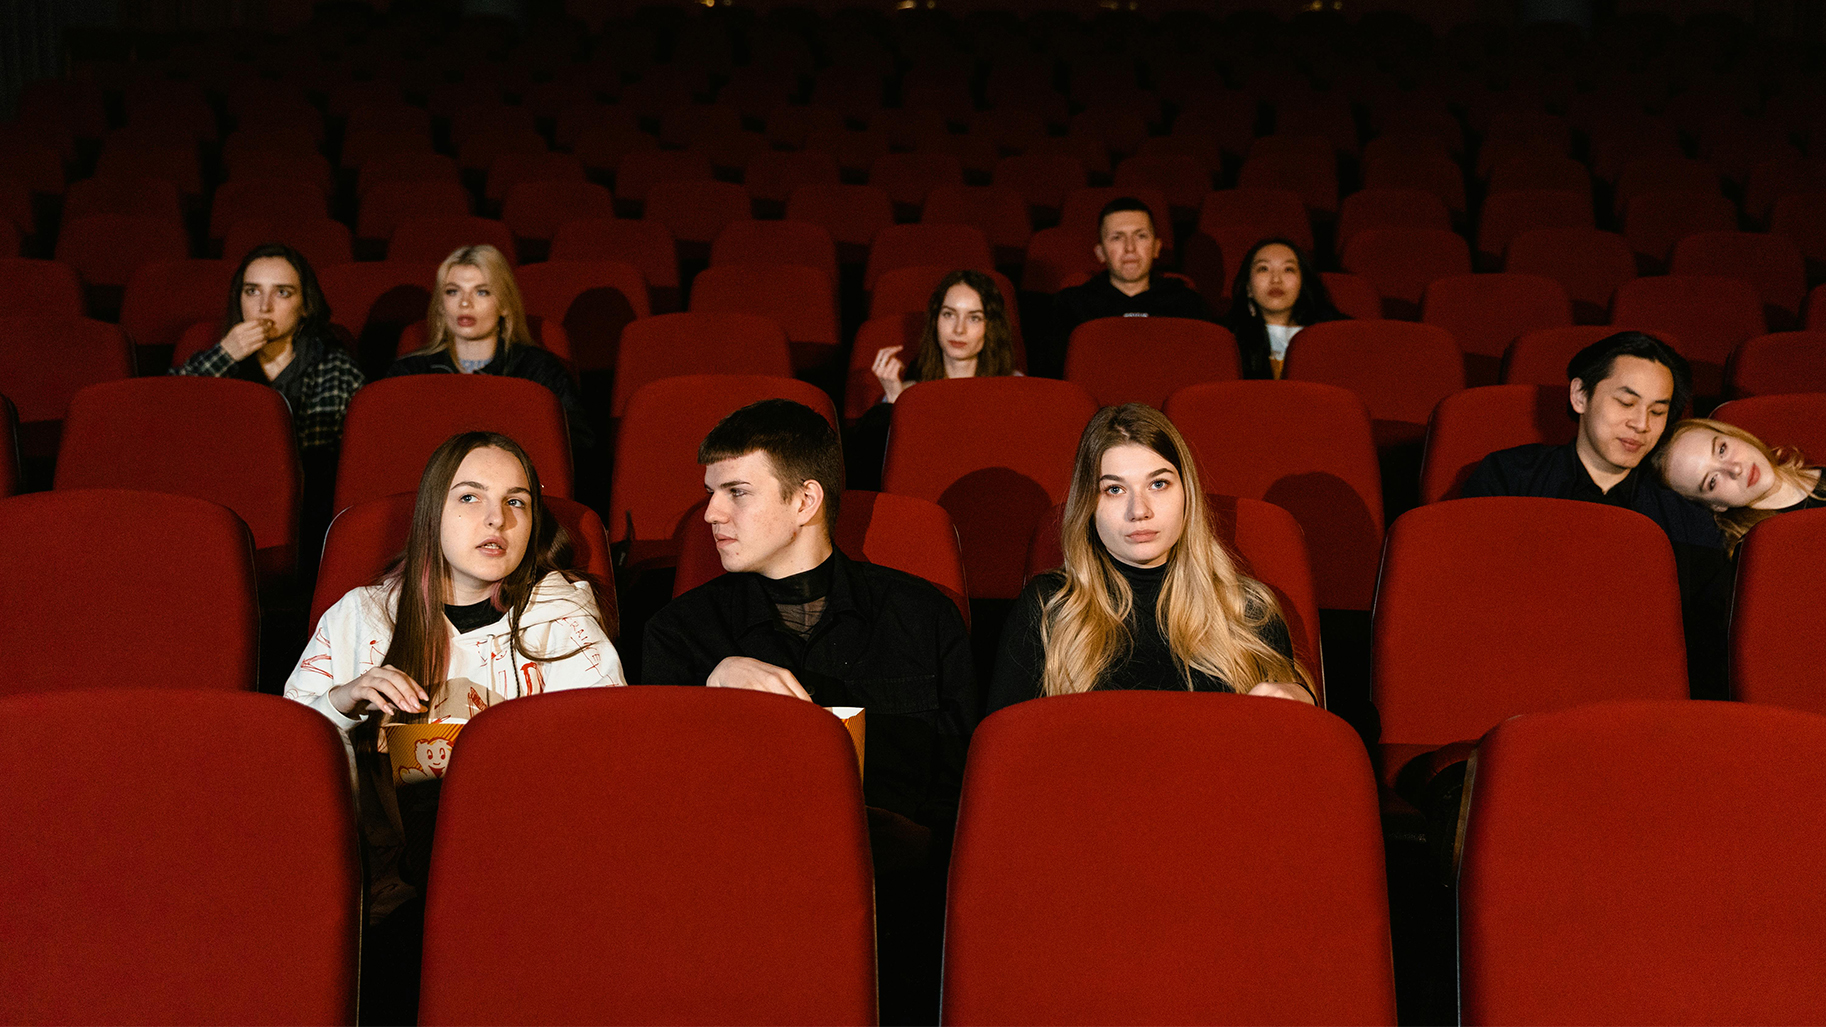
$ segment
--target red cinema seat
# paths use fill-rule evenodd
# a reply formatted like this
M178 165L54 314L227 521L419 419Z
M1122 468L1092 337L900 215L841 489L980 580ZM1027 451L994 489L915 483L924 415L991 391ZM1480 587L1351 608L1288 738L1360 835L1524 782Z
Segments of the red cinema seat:
M86 217L101 215L113 215L154 218L182 225L184 218L178 188L166 179L134 177L107 177L88 179L72 183L65 192L61 212L62 221L73 222Z
M622 157L616 172L615 193L618 199L644 204L654 184L662 182L708 182L714 180L713 170L708 157L698 152L685 151L637 150Z
M335 512L366 500L405 491L416 492L428 458L447 438L462 432L480 430L506 434L522 446L538 471L543 492L570 499L573 479L567 426L556 396L545 387L524 379L481 375L432 375L405 376L369 383L355 394L345 418L333 506Z
M138 688L14 696L0 701L9 728L0 738L0 814L10 828L0 836L0 896L7 909L8 958L0 971L8 1018L24 1022L351 1023L356 1013L362 875L345 742L325 716L277 696L224 694L213 688ZM190 686L197 670L166 665L154 676ZM249 965L286 966L284 973L248 974ZM259 744L223 744L223 738L243 733ZM272 772L273 753L284 752L285 773ZM123 679L116 668L95 679L109 685Z
M1802 392L1826 392L1826 330L1776 333L1754 337L1740 344L1727 367L1727 392L1734 398L1760 395Z
M621 261L546 261L520 266L515 275L530 319L561 325L570 342L572 360L583 371L613 370L624 326L651 313L646 282L638 267Z
M1510 239L1503 267L1506 272L1537 274L1558 280L1573 301L1575 320L1580 324L1600 324L1606 321L1615 289L1638 276L1635 259L1629 245L1619 234L1587 228L1537 228L1524 231Z
M840 720L815 705L778 696L718 689L638 687L581 690L501 704L465 727L457 760L444 780L427 903L421 1014L428 1022L528 1020L607 1023L712 1022L872 1023L877 1019L871 865L856 752ZM487 953L542 945L556 930L571 940L530 967L504 964ZM566 773L553 778L537 754L549 749L555 730L566 741ZM515 857L499 843L513 837Z
M1457 498L1464 484L1486 455L1500 450L1530 443L1557 445L1572 441L1578 425L1567 413L1568 390L1563 382L1560 386L1519 384L1486 386L1464 390L1442 399L1429 422L1420 480L1420 497L1422 504Z
M380 183L419 183L440 182L461 184L461 170L453 159L443 154L410 152L378 156L363 163L358 174L356 195L365 200ZM449 195L445 190L439 189L439 193ZM461 209L467 213L467 205Z
M756 154L749 159L744 170L743 183L751 198L757 202L773 204L776 211L782 209L797 188L808 185L833 186L841 183L841 171L834 156L824 151L786 152L767 150Z
M1711 416L1749 431L1769 446L1791 446L1808 455L1810 464L1819 465L1826 453L1826 393L1789 393L1735 399L1716 408Z
M216 189L212 200L209 235L213 239L224 239L233 225L242 220L253 217L281 216L286 220L327 218L328 210L323 194L315 184L306 181L250 179L224 182Z
M1721 182L1718 170L1708 162L1680 157L1664 157L1644 156L1625 163L1617 180L1615 203L1619 215L1625 211L1643 194L1655 191L1677 191L1695 195L1707 195L1720 193Z
M239 516L252 533L256 568L263 582L281 581L296 573L302 480L289 409L277 390L251 382L203 377L166 376L102 383L83 388L71 401L58 456L55 481L56 489L126 489L192 496L225 506Z
M959 224L972 225L982 230L996 252L1016 258L1024 252L1033 232L1026 201L1019 191L1006 186L967 186L959 184L941 184L933 187L924 205L921 218L923 224Z
M452 216L415 217L401 221L395 229L387 247L387 259L392 262L439 264L456 250L478 244L489 244L498 249L511 264L517 263L513 234L502 221L465 215Z
M822 269L797 265L741 264L707 268L694 279L690 306L692 313L756 314L772 319L786 332L795 370L823 366L835 358L839 347L836 292L831 280Z
M1783 196L1775 202L1770 220L1770 231L1791 240L1808 261L1816 265L1826 259L1826 190Z
M869 317L878 318L910 313L927 314L932 294L940 281L954 270L968 269L968 265L957 266L934 264L901 267L883 274L878 280L870 295ZM1025 368L1024 349L1016 292L1012 283L998 271L979 268L994 281L1003 298L1004 306L1014 332L1014 343L1018 367Z
M1070 280L1081 281L1102 272L1106 266L1094 255L1097 242L1094 232L1071 228L1053 227L1035 232L1029 242L1022 265L1021 292L1055 295Z
M1747 339L1768 332L1762 301L1752 286L1740 279L1715 276L1670 275L1632 280L1619 287L1611 312L1614 325L1641 326L1650 332L1665 331L1677 337L1682 345L1680 352L1692 363L1694 396L1714 398L1723 392L1723 368L1733 351Z
M890 346L900 348L899 358L905 363L910 362L919 344L927 319L922 310L871 318L859 327L851 346L844 393L843 416L845 425L852 424L883 398L884 393L872 370L872 365L881 350Z
M1343 254L1344 270L1366 277L1384 299L1384 309L1388 316L1412 319L1417 316L1425 289L1433 280L1453 275L1471 274L1472 270L1469 248L1464 238L1449 230L1409 228L1405 229L1371 229L1360 232L1350 240Z
M136 270L149 263L184 260L191 255L188 235L181 223L157 217L104 214L80 218L63 224L56 244L56 260L72 267L88 286L124 287Z
M1357 234L1370 229L1422 229L1451 231L1451 216L1444 203L1432 193L1416 189L1378 188L1361 190L1344 198L1337 223L1336 245L1340 253Z
M1505 354L1501 378L1502 384L1523 384L1547 386L1563 390L1569 385L1568 368L1573 357L1582 349L1614 334L1632 329L1624 326L1602 325L1582 325L1533 331L1519 336ZM1684 354L1679 338L1667 332L1655 331L1649 333Z
M1025 553L1007 539L1031 537L1033 527L1068 491L1079 434L1096 410L1095 401L1076 384L1035 378L1001 377L928 381L900 396L884 462L883 490L933 501L946 508L957 524L973 597L1013 599L1023 585Z
M1298 703L1233 696L1118 690L1023 702L988 717L973 737L951 867L946 925L943 1019L945 1023L1394 1023L1395 1009L1387 888L1373 774L1359 741L1341 719ZM1184 866L1243 846L1263 858L1252 874L1183 874ZM1083 965L1058 959L1059 946L1084 958ZM1306 977L1313 965L1327 967L1322 982ZM1092 965L1118 972L1084 973Z
M870 167L868 184L883 190L897 207L917 209L923 207L930 192L939 185L961 186L963 182L962 167L957 157L949 154L927 153L895 153L877 158Z
M671 377L650 381L628 398L617 437L607 524L614 542L629 544L627 567L669 564L676 556L680 525L695 505L704 500L703 468L695 462L698 447L705 436L725 416L752 403L771 398L791 399L818 411L835 425L837 416L828 396L817 388L781 374L773 375L710 373Z
M1313 247L1312 230L1308 212L1298 193L1279 187L1258 187L1214 191L1206 195L1200 207L1199 232L1216 238L1220 229L1233 226L1250 226L1256 229L1259 237L1279 235L1293 240L1310 253Z
M1647 274L1667 268L1672 250L1679 241L1693 234L1736 231L1737 217L1735 206L1729 199L1715 193L1658 190L1636 196L1623 220L1623 234L1636 256L1638 266Z
M1018 189L1029 207L1055 211L1061 210L1065 199L1073 190L1088 187L1088 176L1083 162L1073 155L1054 153L1025 153L1000 159L994 168L993 184Z
M1279 600L1297 658L1318 685L1318 701L1325 703L1320 642L1319 609L1304 534L1292 514L1276 505L1253 499L1207 494L1207 506L1213 531L1236 563L1240 571L1270 586ZM1026 578L1063 566L1061 531L1064 507L1060 504L1037 527L1028 550Z
M1706 275L1735 278L1750 284L1761 297L1768 322L1779 330L1798 325L1807 289L1806 270L1801 252L1790 239L1778 234L1727 231L1690 235L1675 244L1669 270L1675 275Z
M1065 378L1086 388L1100 407L1138 401L1162 409L1168 396L1182 387L1208 381L1231 381L1242 377L1236 341L1227 328L1206 321L1167 317L1126 318L1110 317L1084 322L1074 330L1068 342L1065 363Z
M1565 156L1540 152L1512 153L1499 159L1490 167L1488 192L1491 197L1517 191L1555 190L1571 192L1586 197L1588 204L1592 188L1590 172L1584 164Z
M502 208L502 218L516 238L542 241L549 244L565 222L588 218L612 219L615 215L614 199L607 187L584 181L520 181L505 191Z
M861 264L867 259L871 243L881 231L894 223L893 205L886 193L876 187L838 184L801 185L791 192L785 214L787 220L817 223L829 232L838 247L839 261L846 264Z
M18 444L18 421L16 409L10 400L0 394L0 500L16 494L21 490L20 454Z
M1309 212L1322 216L1333 216L1338 210L1338 178L1335 157L1329 152L1322 155L1291 150L1262 150L1259 139L1240 171L1237 183L1242 188L1290 188L1298 194Z
M1507 718L1609 699L1685 699L1688 689L1679 589L1671 547L1658 525L1631 511L1591 503L1529 497L1484 497L1425 505L1404 514L1389 528L1372 627L1372 696L1382 718L1380 756L1383 781L1392 787L1405 765L1422 754L1453 743L1473 741ZM1590 656L1627 646L1633 664L1628 675ZM1633 601L1628 619L1610 615L1610 589L1627 590ZM1606 581L1606 590L1570 589L1566 583L1574 579Z
M1826 161L1816 156L1811 159L1796 159L1791 156L1761 161L1751 171L1745 186L1744 211L1759 224L1769 224L1779 201L1789 196L1826 193Z
M823 270L834 287L840 278L835 243L827 228L811 222L742 219L730 222L717 237L711 246L710 263L712 267L742 264L794 264Z
M1594 213L1589 191L1583 193L1563 190L1518 190L1489 196L1480 210L1477 238L1478 255L1493 264L1499 264L1515 238L1527 231L1552 228L1595 229Z
M1364 168L1364 186L1366 190L1398 189L1423 191L1434 195L1452 213L1462 215L1466 208L1464 172L1461 165L1442 149L1436 152L1413 152L1372 156L1366 149Z
M1132 103L1116 101L1095 103L1070 118L1069 129L1074 134L1081 134L1097 138L1118 154L1133 154L1149 134L1146 114L1135 109Z
M299 251L315 269L351 262L353 258L352 235L346 224L329 218L259 216L239 219L230 226L224 239L222 252L224 259L237 264L251 249L270 243L284 243Z
M100 178L129 178L162 179L176 186L182 196L193 199L201 196L203 189L202 171L196 146L186 143L169 144L169 139L135 139L118 132L105 141L95 167L95 177Z
M359 351L393 353L399 332L407 325L424 321L435 282L436 263L381 261L365 261L316 269L334 324L342 327L361 343Z
M0 625L7 643L0 646L0 694L102 687L169 687L254 690L259 632L252 542L245 524L227 508L189 496L127 491L68 490L20 495L0 501L0 527L23 544L10 547L0 561L9 588L0 591ZM148 545L154 538L171 544Z
M308 153L256 150L246 150L238 153L224 153L228 181L271 179L297 180L310 183L327 197L335 192L335 171L323 155L314 151Z
M650 290L652 307L657 312L675 312L679 301L680 281L676 243L665 225L656 221L621 219L590 218L562 223L552 241L549 259L553 261L623 261L639 268Z
M649 188L642 215L643 219L664 224L680 247L681 255L700 258L707 255L711 243L730 223L750 217L751 205L747 194L741 186L725 182L696 181L656 182Z
M1417 442L1424 438L1426 422L1440 400L1465 388L1463 355L1450 332L1434 325L1389 321L1342 320L1310 326L1296 336L1287 353L1282 376L1290 380L1329 384L1351 389L1361 397L1373 416L1379 448Z
M585 170L578 158L570 154L546 152L513 152L498 154L488 166L484 198L497 203L503 202L515 186L523 184L568 182L574 184L585 182Z
M83 300L80 280L70 266L56 261L6 257L0 257L0 317L21 316L62 316L77 317L83 314Z
M1806 326L1807 330L1826 330L1826 285L1816 286L1810 291L1807 306L1807 319Z
M1301 525L1311 554L1319 607L1330 609L1370 609L1383 536L1382 484L1369 414L1361 399L1347 389L1307 382L1240 381L1202 384L1182 389L1169 398L1165 410L1198 455L1201 474L1208 492L1268 501L1289 511Z
M955 526L943 508L929 501L894 494L848 489L842 495L833 542L850 558L891 567L925 579L953 600L968 625L969 615L963 560ZM706 502L701 500L679 523L678 558L672 594L674 598L724 573L708 524L703 519Z
M1733 697L1739 701L1783 706L1815 713L1826 713L1826 680L1820 675L1815 657L1826 643L1826 624L1818 615L1815 584L1816 572L1826 557L1826 513L1816 509L1783 514L1765 519L1752 528L1738 552L1736 585L1730 630L1730 678Z
M50 459L57 451L63 423L74 395L88 385L128 378L133 372L132 348L118 326L79 317L14 316L0 319L0 380L17 404L20 449L24 457Z
M369 240L390 240L400 225L411 219L427 217L467 217L471 212L470 194L459 183L443 181L384 181L375 184L361 197L355 232L357 238Z
M1428 286L1422 300L1422 322L1448 329L1464 352L1467 381L1477 385L1492 384L1497 380L1502 356L1517 337L1531 331L1573 325L1571 300L1559 282L1545 276L1512 273L1454 276L1437 279Z
M1321 277L1335 307L1347 317L1360 320L1373 320L1382 318L1382 300L1373 285L1362 276L1339 272L1322 272Z
M1811 864L1826 835L1826 820L1794 814L1815 802L1826 779L1826 720L1801 712L1740 703L1642 702L1591 705L1512 719L1498 726L1480 745L1475 781L1470 785L1458 888L1460 991L1463 1023L1809 1023L1826 1018L1826 982L1810 972L1809 955L1826 935L1826 895Z
M137 269L127 283L122 302L121 325L135 345L140 347L170 345L191 325L203 320L217 320L223 315L235 266L223 260L175 260L148 263Z
M635 392L648 383L666 378L690 375L760 375L792 378L792 362L789 339L779 322L763 315L743 312L694 312L653 316L623 327L611 405L612 416L621 417Z
M924 265L945 265L949 267L993 271L995 264L993 252L983 231L971 225L893 225L882 229L871 244L864 274L864 288L872 290L883 273L900 268Z
M375 582L404 551L416 497L415 490L367 500L340 511L333 519L326 536L311 604L309 623L315 626L324 612L351 590ZM604 526L594 511L580 502L548 494L541 498L547 509L568 534L572 545L571 571L588 579L595 589L610 637L617 634L616 599L611 561Z
M1207 163L1188 154L1167 153L1163 154L1139 154L1126 158L1116 167L1114 185L1118 188L1152 187L1160 190L1173 210L1186 212L1188 217L1198 212L1205 196L1212 190L1213 176Z

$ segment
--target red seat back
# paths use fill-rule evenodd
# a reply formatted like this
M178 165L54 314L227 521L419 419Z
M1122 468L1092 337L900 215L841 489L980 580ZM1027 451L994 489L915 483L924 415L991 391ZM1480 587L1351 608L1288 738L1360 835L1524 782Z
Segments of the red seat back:
M1372 693L1382 719L1383 744L1437 746L1476 738L1507 717L1611 698L1678 699L1688 695L1679 588L1666 533L1641 514L1600 504L1528 497L1485 497L1422 506L1401 516L1390 529L1377 593L1372 644ZM1628 674L1594 654L1629 652ZM1630 616L1616 617L1610 596L1631 595ZM1604 581L1604 589L1579 588L1578 581Z
M824 270L834 288L839 274L835 245L829 230L812 222L742 219L730 222L712 244L710 259L712 267L735 264L795 264Z
M1612 311L1612 325L1639 325L1650 331L1665 331L1679 337L1682 353L1692 363L1694 396L1715 397L1723 391L1723 368L1733 351L1745 340L1768 332L1761 299L1752 286L1738 279L1713 276L1670 275L1629 281L1618 288Z
M973 736L951 869L946 926L943 1019L945 1023L1394 1023L1395 1011L1384 859L1373 776L1360 742L1342 720L1302 704L1228 695L1117 690L1028 701L993 714ZM1245 847L1257 857L1249 874L1184 874L1185 867ZM1116 972L1084 973L1093 964Z
M1458 498L1465 482L1486 455L1506 448L1533 443L1557 445L1573 441L1578 423L1567 416L1567 386L1516 384L1473 388L1448 396L1435 408L1428 429L1420 481L1420 497L1423 504Z
M1065 378L1084 386L1100 407L1138 401L1159 409L1165 406L1167 397L1182 387L1202 382L1236 380L1242 375L1235 339L1226 328L1206 321L1168 317L1107 317L1084 322L1071 333L1066 354Z
M488 244L498 249L511 264L516 263L516 252L512 232L499 220L461 215L409 217L399 222L388 243L387 254L389 261L439 264L456 250L478 244Z
M1522 334L1541 329L1567 327L1573 324L1571 302L1564 288L1556 281L1545 276L1516 273L1455 276L1437 279L1428 286L1422 305L1422 321L1448 329L1467 356L1485 357L1491 373L1510 343Z
M1351 239L1343 252L1344 270L1367 277L1384 299L1384 308L1388 316L1410 317L1417 314L1425 287L1438 278L1472 273L1469 248L1463 237L1445 229L1403 228L1385 228L1361 231Z
M692 313L758 314L776 322L785 332L798 367L816 366L832 356L839 345L836 289L832 278L823 269L801 265L745 263L710 267L699 273L693 281L690 304Z
M981 230L973 226L957 224L939 225L922 224L918 225L893 225L880 230L871 245L864 275L864 287L871 290L885 273L904 267L944 265L949 267L993 271L995 263L987 238Z
M475 430L495 431L513 438L528 454L539 474L542 491L568 499L572 495L573 479L567 424L556 396L542 385L524 379L486 375L423 374L387 379L364 386L350 402L344 424L333 507L338 512L356 503L404 491L416 491L427 461L438 446L457 433Z
M82 317L8 317L0 320L0 380L17 404L22 446L27 456L50 456L55 453L61 424L76 393L85 386L129 377L133 370L131 349L119 327Z
M569 261L549 260L523 266L515 272L529 318L562 325L571 345L571 356L582 371L613 370L623 330L631 322L651 315L647 284L638 267L621 261Z
M0 971L6 1018L18 1022L354 1023L362 882L345 742L325 716L298 703L273 696L224 694L218 690L134 688L15 696L0 700L0 817L10 828L0 836L0 902L7 908L7 957ZM248 973L250 965L285 966L283 973ZM98 682L119 678L119 669L99 672ZM275 772L275 753L283 753L283 772Z
M1637 276L1636 262L1627 242L1619 235L1590 228L1534 228L1520 232L1510 240L1504 263L1504 271L1544 275L1559 281L1573 301L1575 318L1580 324L1596 324L1606 322L1613 295L1619 286Z
M295 180L250 179L225 181L216 190L213 196L210 220L210 238L223 239L234 224L247 218L281 215L287 218L309 219L327 217L328 211L323 193L314 182Z
M1524 232L1541 228L1595 229L1595 221L1589 189L1583 191L1551 190L1520 190L1490 195L1480 211L1477 244L1479 254L1489 259L1501 259L1513 239Z
M1770 446L1792 446L1808 456L1810 464L1819 465L1826 457L1826 393L1786 393L1735 399L1716 408L1711 416L1743 428Z
M1675 275L1713 275L1738 279L1751 285L1761 298L1771 324L1785 328L1798 324L1807 289L1807 282L1803 256L1798 247L1784 235L1727 231L1694 234L1677 241L1669 270Z
M605 186L580 180L518 181L505 191L501 218L516 237L550 241L565 222L582 218L612 219L615 215L613 196Z
M72 268L57 261L39 260L0 256L0 317L23 316L83 316L83 303L81 284Z
M1504 357L1501 379L1503 384L1527 384L1565 388L1569 383L1567 372L1572 358L1585 347L1619 332L1633 329L1618 325L1581 325L1538 330L1523 334L1510 345ZM1682 353L1682 348L1678 339L1667 331L1649 333Z
M23 543L9 548L0 563L8 587L0 592L0 618L7 640L0 648L0 692L42 691L119 685L253 690L255 685L258 627L252 543L246 526L227 508L193 497L144 492L73 490L19 495L0 502L0 528Z
M125 287L136 270L149 263L184 260L190 256L190 244L183 225L163 218L99 213L62 224L56 247L56 259L71 266L87 285Z
M1323 323L1303 329L1289 346L1283 376L1290 380L1324 383L1351 389L1366 402L1374 421L1379 445L1416 441L1424 436L1424 426L1439 401L1465 387L1463 357L1450 331L1433 325L1384 320L1347 320Z
M471 211L470 196L466 189L455 181L431 180L383 180L375 183L361 194L356 227L356 236L363 239L391 239L399 226L407 220L424 217L467 217Z
M741 186L732 183L696 180L655 182L648 188L642 219L663 223L677 242L694 246L701 254L730 223L749 218L751 210L750 199Z
M642 386L665 378L707 374L761 375L791 378L792 364L788 338L778 321L760 314L728 312L694 312L660 315L635 322L623 328L611 406L613 416L622 417L632 397Z
M173 260L149 263L137 269L127 283L122 302L120 323L133 343L140 347L171 345L194 323L222 318L233 277L234 265L224 260Z
M1738 553L1737 577L1730 632L1730 676L1733 697L1741 701L1772 704L1826 714L1826 683L1818 672L1818 655L1826 644L1826 623L1818 616L1817 571L1826 557L1826 512L1806 509L1763 520L1749 533Z
M245 255L258 246L277 242L292 246L302 254L314 269L350 262L353 258L351 232L346 224L326 217L285 217L269 215L237 218L228 228L222 251L225 259L238 264Z
M1427 190L1407 188L1367 188L1347 196L1342 202L1335 245L1341 253L1352 238L1362 231L1385 228L1451 230L1451 216L1444 202Z
M1513 719L1499 726L1479 747L1458 883L1460 988L1463 1023L1807 1023L1826 1019L1826 980L1810 972L1809 956L1826 932L1826 897L1814 865L1826 840L1826 817L1796 816L1826 789L1826 719L1793 711L1737 703L1645 702L1594 705Z
M1734 397L1800 392L1826 392L1826 329L1768 334L1748 339L1738 347L1727 367L1727 385L1729 394Z

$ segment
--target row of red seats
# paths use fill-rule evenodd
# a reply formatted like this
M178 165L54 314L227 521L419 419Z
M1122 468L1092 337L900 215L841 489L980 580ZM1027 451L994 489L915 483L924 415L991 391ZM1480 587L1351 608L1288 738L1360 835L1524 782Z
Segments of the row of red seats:
M877 975L869 850L853 750L839 722L811 705L751 692L640 687L551 694L499 705L466 728L443 789L425 920L421 1015L426 1021L703 1022L875 1022ZM987 719L972 742L947 893L943 1022L1396 1022L1388 894L1372 771L1344 722L1296 704L1190 694L1106 693L1024 703ZM280 698L179 689L107 689L0 699L0 804L8 823L0 874L14 956L0 971L8 1019L110 1021L355 1021L361 871L343 742L321 715ZM1753 705L1637 702L1590 705L1510 719L1484 738L1468 797L1458 909L1464 1022L1719 1019L1800 1022L1826 1011L1826 993L1805 965L1826 913L1806 867L1822 842L1821 818L1798 816L1825 786L1826 718ZM499 960L503 945L544 951L531 965ZM1734 966L1730 974L1693 974L1699 954ZM1218 867L1212 853L1246 853L1248 872ZM247 975L249 959L291 967L288 974ZM1087 973L1060 950L1121 973Z

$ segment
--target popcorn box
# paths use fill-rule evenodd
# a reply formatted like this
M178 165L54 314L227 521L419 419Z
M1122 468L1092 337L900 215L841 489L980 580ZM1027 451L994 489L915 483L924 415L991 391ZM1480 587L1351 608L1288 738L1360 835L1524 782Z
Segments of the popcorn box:
M851 738L857 755L859 776L862 772L866 733L864 708L856 707L825 707L842 721Z
M385 728L389 756L393 767L393 781L396 786L438 780L447 772L456 737L467 720L452 719L430 723L388 724Z

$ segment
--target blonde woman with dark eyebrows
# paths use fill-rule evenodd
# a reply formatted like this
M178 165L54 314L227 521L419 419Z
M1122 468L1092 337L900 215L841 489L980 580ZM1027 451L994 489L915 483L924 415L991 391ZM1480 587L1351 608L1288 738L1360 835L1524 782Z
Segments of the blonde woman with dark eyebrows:
M1004 632L988 703L990 712L1027 699L1103 689L1148 689L1233 692L1314 702L1311 679L1294 658L1289 633L1272 590L1241 574L1208 525L1205 496L1187 444L1165 415L1141 403L1101 409L1083 432L1062 522L1063 568L1034 578L1020 596Z

